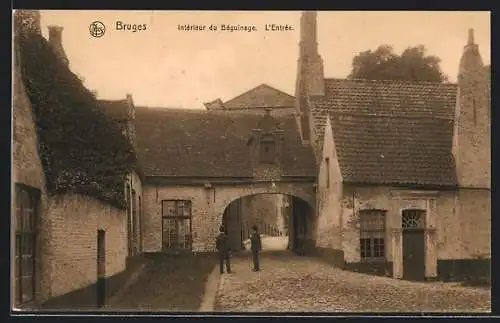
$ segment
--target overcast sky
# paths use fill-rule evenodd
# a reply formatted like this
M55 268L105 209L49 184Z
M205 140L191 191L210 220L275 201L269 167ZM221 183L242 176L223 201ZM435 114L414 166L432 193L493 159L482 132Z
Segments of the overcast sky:
M203 108L203 103L219 98L225 101L264 82L293 95L298 54L300 11L237 12L187 11L182 12L162 11L42 11L42 29L47 38L47 25L59 25L63 27L63 43L73 71L83 77L88 88L97 91L99 98L110 99L123 99L127 93L132 94L136 105L198 109ZM325 11L318 13L318 33L319 51L324 61L325 77L345 78L349 73L353 56L362 51L375 48L382 43L392 45L397 53L401 53L406 47L421 44L425 45L429 54L441 57L441 67L452 81L456 80L459 59L467 39L467 28L475 28L475 39L479 46L485 64L490 64L490 13L485 12L359 12ZM191 31L177 31L178 24L216 25L225 24L254 25L259 30L255 32ZM135 32L115 30L116 21L134 24L147 24L147 30ZM100 39L90 36L89 25L97 19L106 25L106 33ZM265 32L265 24L287 24L293 27L293 31Z

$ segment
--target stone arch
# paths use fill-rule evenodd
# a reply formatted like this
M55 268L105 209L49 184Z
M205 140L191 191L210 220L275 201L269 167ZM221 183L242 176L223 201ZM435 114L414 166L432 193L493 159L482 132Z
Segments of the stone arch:
M315 201L315 187L310 183L302 183L298 184L288 183L265 183L255 184L239 187L232 187L225 190L221 188L219 193L221 197L215 201L214 210L217 215L219 227L224 221L224 215L232 217L231 224L225 223L224 224L231 227L232 233L231 241L236 246L244 240L243 218L244 216L241 206L242 201L247 197L265 194L282 195L289 196L292 201L287 226L289 230L289 248L300 253L304 253L305 246L313 244L314 227L316 218ZM240 217L236 221L234 217Z

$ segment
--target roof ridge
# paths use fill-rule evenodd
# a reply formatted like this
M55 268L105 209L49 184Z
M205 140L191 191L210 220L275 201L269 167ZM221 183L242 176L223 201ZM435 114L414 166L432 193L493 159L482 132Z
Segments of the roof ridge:
M444 83L440 82L422 81L397 80L375 80L356 78L352 79L344 78L325 78L325 80L342 81L358 82L371 83L396 83L417 84L430 84L434 85L453 86L457 86L457 84L455 83Z
M290 97L291 98L295 98L295 97L289 94L270 85L266 83L262 83L258 85L236 96L222 103L226 104L236 100L237 99L257 89L262 87L266 87L281 93L286 95Z
M440 115L424 114L403 114L405 113L397 114L393 114L387 113L383 114L365 113L357 113L338 111L330 111L329 116L335 115L340 116L366 117L367 118L387 118L410 119L429 119L453 121L455 119Z
M207 110L203 109L197 109L199 108L193 109L186 108L170 107L154 107L139 105L135 105L136 110L140 110L159 111L174 111L193 112L200 112L198 113L208 112Z

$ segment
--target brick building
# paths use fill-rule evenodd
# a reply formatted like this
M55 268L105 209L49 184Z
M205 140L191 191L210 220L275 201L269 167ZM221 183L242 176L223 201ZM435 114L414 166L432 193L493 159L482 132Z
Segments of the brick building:
M241 208L248 196L263 194L283 194L294 197L281 204L290 204L291 210L288 226L292 249L300 248L319 253L329 261L344 268L386 274L396 278L429 279L471 275L478 268L489 269L490 255L490 89L488 69L484 67L471 30L462 56L457 84L391 81L346 80L325 78L316 38L316 13L308 12L302 15L300 47L296 92L294 97L263 85L225 103L219 99L207 104L207 110L187 110L136 106L129 94L124 100L91 100L130 142L136 152L139 167L127 175L122 186L127 207L122 208L80 192L53 194L49 192L34 113L38 109L21 77L24 62L19 59L19 46L15 43L13 114L13 243L12 276L15 304L40 303L73 293L88 296L99 276L110 278L110 286L116 286L126 270L127 258L141 253L185 250L199 252L214 251L216 233L229 212L227 224L236 246L244 237ZM49 43L64 68L68 69L69 61L62 46L62 28L51 28ZM35 22L18 29L41 37L38 13L27 14Z
M353 80L325 78L316 38L316 12L302 14L300 50L296 97L298 97L302 138L313 146L318 164L318 215L314 240L318 250L334 263L344 263L348 268L391 275L396 278L427 279L471 276L482 270L481 275L488 275L491 256L490 127L490 82L471 29L460 61L457 85L421 82Z
M105 196L111 192L104 188L99 196L89 194L88 186L78 184L67 190L60 189L67 179L66 175L80 176L82 181L92 177L91 172L82 159L67 167L60 163L71 148L79 145L72 136L57 138L56 132L58 127L46 127L48 109L56 107L43 106L48 93L36 92L36 84L55 84L49 90L51 102L68 102L68 94L75 106L58 106L62 109L54 119L68 121L67 125L76 129L83 119L64 119L63 113L83 113L92 122L99 123L101 116L86 107L97 102L69 69L69 62L62 47L62 27L49 27L49 41L41 36L39 11L16 11L14 33L12 151L12 257L11 261L12 307L94 307L111 295L128 278L127 259L140 252L140 234L133 235L133 217L141 207L132 201L140 200L142 186L139 175L132 171L120 185L131 187L125 197L128 207L124 209L118 206ZM45 65L52 75L44 75L36 69ZM50 61L27 62L23 57L36 58ZM103 183L93 182L97 186Z
M248 238L252 226L256 224L260 231L266 234L273 235L288 235L289 219L292 213L292 197L287 195L277 194L267 194L263 195L246 196L239 199L229 206L225 214L225 218L231 232L240 231L243 233L239 235L229 234L231 245L233 250L239 249L245 239ZM263 115L269 110L273 116L292 116L296 114L295 97L291 95L265 84L260 85L224 102L220 98L204 104L206 109L210 111L222 111L236 113L246 113L250 114ZM289 241L289 248L291 248L291 241Z

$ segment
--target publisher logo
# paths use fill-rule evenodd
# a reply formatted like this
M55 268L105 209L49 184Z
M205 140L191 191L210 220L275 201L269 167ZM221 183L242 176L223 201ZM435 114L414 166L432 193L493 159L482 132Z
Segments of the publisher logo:
M92 22L89 28L90 33L92 37L98 38L102 37L105 33L106 29L104 24L102 22L98 21L93 21L95 22Z

